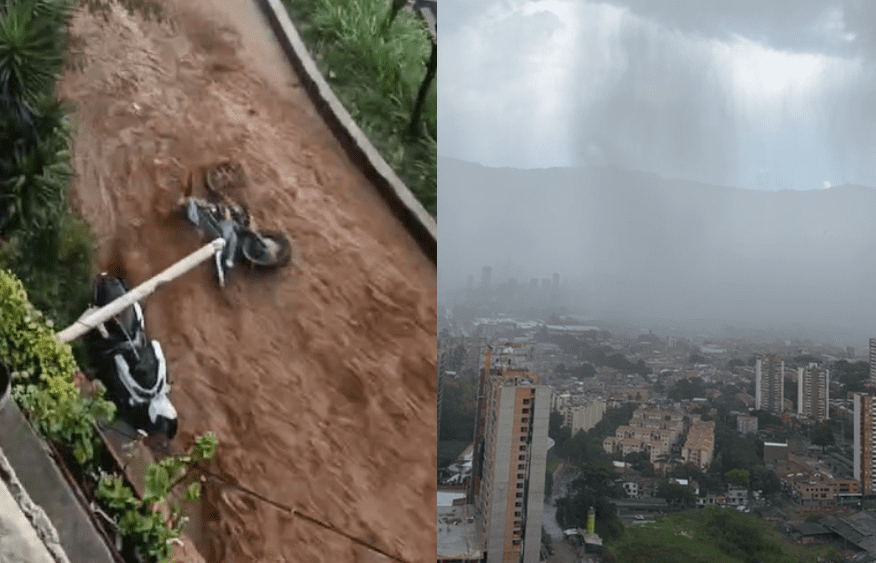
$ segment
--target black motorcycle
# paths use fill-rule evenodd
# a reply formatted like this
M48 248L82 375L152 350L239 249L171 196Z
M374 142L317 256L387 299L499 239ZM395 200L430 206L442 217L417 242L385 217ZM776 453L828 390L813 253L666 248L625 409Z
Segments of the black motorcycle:
M225 245L221 253L217 253L215 260L216 272L220 285L224 286L228 271L238 262L242 261L259 268L274 268L287 264L291 257L291 243L284 234L274 231L259 232L252 228L250 216L246 210L237 204L225 201L216 203L195 197L188 197L180 200L180 209L185 218L189 220L203 236L213 239L221 237L225 240Z
M146 333L142 308L136 302L90 332L87 337L94 364L97 369L97 377L106 387L108 397L116 404L120 417L134 428L153 434L164 434L171 440L177 432L178 419L176 411L168 398L169 388L166 363L160 344L154 340L149 340ZM103 307L129 291L123 280L104 274L97 275L93 287L93 304L95 308Z

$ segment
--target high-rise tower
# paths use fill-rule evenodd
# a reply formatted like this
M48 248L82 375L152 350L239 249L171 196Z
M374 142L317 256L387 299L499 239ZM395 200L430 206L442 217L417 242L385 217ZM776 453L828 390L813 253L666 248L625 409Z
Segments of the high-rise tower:
M777 414L781 414L783 410L784 396L784 383L783 379L784 369L784 362L779 356L772 354L767 354L756 360L756 409L768 411Z
M502 366L495 367L490 365L491 352L488 348L487 357L479 386L483 394L479 404L478 421L476 425L475 464L471 490L478 514L484 524L486 563L502 563L507 562L538 563L540 550L544 493L544 487L551 394L549 387L541 386L533 373Z
M798 415L804 416L816 422L823 422L829 418L829 370L823 365L816 363L809 363L808 367L798 368Z
M876 474L874 470L876 450L876 435L874 431L876 411L874 411L874 395L865 393L853 393L853 400L854 407L853 416L853 438L854 442L853 457L853 477L861 483L861 490L864 495L870 495L876 493Z
M869 386L876 388L876 338L869 338Z

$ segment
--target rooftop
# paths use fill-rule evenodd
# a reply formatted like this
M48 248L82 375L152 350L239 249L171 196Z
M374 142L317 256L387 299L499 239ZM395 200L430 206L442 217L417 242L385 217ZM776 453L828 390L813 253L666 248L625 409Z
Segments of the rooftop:
M442 507L437 508L438 523L437 528L437 551L438 557L447 559L452 558L457 558L461 559L482 557L483 534L480 521L475 515L474 505L460 505L462 506Z
M443 491L439 490L437 493L437 507L448 507L453 506L453 501L459 499L463 499L467 496L464 492L450 491Z

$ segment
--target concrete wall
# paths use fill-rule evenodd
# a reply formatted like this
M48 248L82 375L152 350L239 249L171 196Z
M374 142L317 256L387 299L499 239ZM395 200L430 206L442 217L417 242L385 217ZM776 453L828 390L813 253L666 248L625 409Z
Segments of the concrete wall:
M532 436L529 472L529 484L527 501L526 524L524 532L524 552L523 563L538 563L539 559L542 523L544 504L544 494L548 432L550 412L550 388L543 386L537 386L532 413Z
M492 411L497 413L494 429L495 437L491 478L491 487L492 491L489 509L490 516L487 528L485 532L488 556L487 563L502 563L505 543L506 523L505 517L508 507L509 481L508 468L511 460L512 440L512 431L514 427L515 393L514 387L503 386L496 389L497 410Z

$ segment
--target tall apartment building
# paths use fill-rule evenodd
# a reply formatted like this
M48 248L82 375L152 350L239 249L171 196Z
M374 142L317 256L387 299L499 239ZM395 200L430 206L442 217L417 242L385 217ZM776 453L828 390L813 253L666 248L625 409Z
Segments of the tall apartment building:
M490 363L490 350L481 380L482 398L480 403L476 435L476 452L480 453L472 492L477 515L483 522L486 563L538 563L540 551L549 419L552 394L550 388L538 384L535 376L531 372L513 369L506 366L493 367Z
M876 492L876 452L876 434L873 429L876 425L876 412L874 408L876 401L874 395L863 393L853 393L853 400L854 407L853 414L853 442L854 446L853 465L853 477L861 483L861 490L864 495L870 495Z
M816 422L823 422L829 418L829 370L823 365L816 363L810 363L805 368L798 368L797 378L798 382L798 415L806 417Z
M784 396L784 362L778 355L767 354L756 360L756 386L755 409L763 410L777 414L781 414L783 410Z
M876 338L869 338L869 383L871 387L876 387Z

